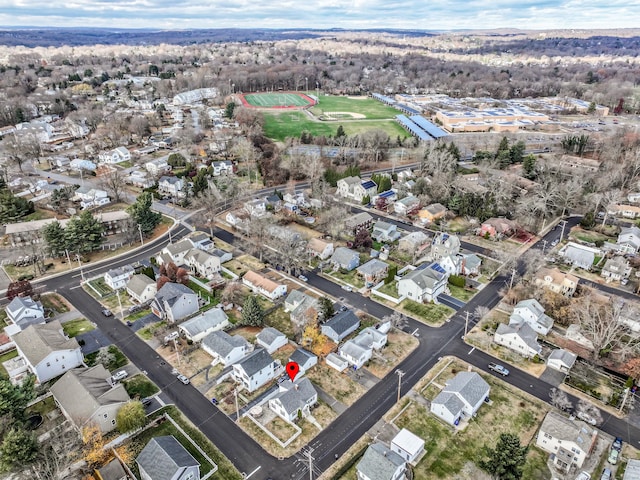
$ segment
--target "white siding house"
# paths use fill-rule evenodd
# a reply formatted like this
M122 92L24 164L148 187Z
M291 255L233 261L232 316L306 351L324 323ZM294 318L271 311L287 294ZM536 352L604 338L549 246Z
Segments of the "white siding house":
M135 272L133 268L128 265L116 269L112 269L108 271L104 274L104 280L107 285L113 290L118 290L122 289L126 287L128 282Z
M482 378L478 373L465 371L459 373L447 383L440 393L435 397L431 404L431 412L435 415L451 425L457 425L462 417L472 417L484 402L489 395L490 387Z
M283 367L279 361L274 361L272 357L262 348L258 348L248 356L233 365L233 376L238 383L245 389L250 392L254 391L275 378L283 372Z

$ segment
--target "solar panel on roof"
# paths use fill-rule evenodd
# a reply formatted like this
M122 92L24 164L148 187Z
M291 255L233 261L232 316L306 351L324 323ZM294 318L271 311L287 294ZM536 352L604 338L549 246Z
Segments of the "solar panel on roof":
M419 115L421 112L404 104L398 103L395 104L396 108L398 108L412 115Z
M362 183L362 187L366 189L372 188L377 186L376 185L375 182L374 182L370 180Z
M431 122L427 120L423 117L419 115L411 116L410 120L417 124L421 128L427 132L428 134L437 139L448 135L445 131L441 129Z
M442 266L441 267L438 263L434 263L430 265L430 267L431 269L443 274L446 273L446 272Z
M404 115L397 115L396 118L400 123L412 133L417 136L420 140L427 141L431 141L432 137L430 136L423 130L417 125Z

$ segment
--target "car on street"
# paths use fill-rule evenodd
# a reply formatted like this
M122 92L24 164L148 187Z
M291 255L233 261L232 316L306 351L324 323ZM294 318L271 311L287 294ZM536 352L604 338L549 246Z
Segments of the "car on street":
M600 480L611 480L612 474L611 470L608 468L604 468L600 478Z
M620 451L614 448L611 448L607 461L612 465L614 465L617 463L620 452Z
M557 245L558 245L559 241L560 240L556 239L551 242L551 246L554 247Z
M113 316L113 313L108 309L104 309L103 308L102 313L105 317L109 317Z
M351 286L347 285L343 285L341 288L346 291L351 292L353 291L353 288Z
M114 383L115 383L124 379L128 376L128 374L124 369L113 374L111 378L113 382Z
M305 276L301 274L297 277L301 280L305 282L308 282L308 278Z
M508 369L503 366L499 364L493 363L488 364L488 369L493 371L503 376L508 376L510 372L509 371Z
M186 385L190 383L190 382L189 378L184 375L180 374L175 377L181 382Z

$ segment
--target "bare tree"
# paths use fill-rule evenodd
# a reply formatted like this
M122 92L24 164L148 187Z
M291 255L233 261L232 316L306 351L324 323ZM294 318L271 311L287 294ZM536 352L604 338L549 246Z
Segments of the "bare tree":
M394 310L390 315L383 317L382 322L390 322L393 327L399 330L404 329L408 324L406 316L399 312Z
M490 312L490 310L487 306L480 305L474 309L473 316L476 320L477 321L479 321L486 317Z
M100 177L100 185L113 197L113 201L116 203L120 202L124 193L125 187L125 180L122 171L116 167L111 169L109 172Z
M10 162L18 166L19 170L23 172L23 164L31 160L35 160L39 161L40 151L40 144L35 135L28 133L30 134L15 135L7 142L6 149L7 155Z
M555 387L551 388L549 393L550 399L550 403L557 408L561 410L565 411L569 410L572 406L572 404L568 397L568 395L563 391Z
M576 407L577 416L582 419L594 425L600 425L603 419L602 414L599 408L594 405L586 400L580 399Z

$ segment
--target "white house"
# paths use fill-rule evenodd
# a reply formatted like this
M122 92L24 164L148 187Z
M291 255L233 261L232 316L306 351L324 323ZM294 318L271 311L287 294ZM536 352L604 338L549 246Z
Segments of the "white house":
M381 443L374 443L368 447L363 456L356 467L356 475L358 480L400 480L405 478L406 463L402 457Z
M541 354L541 347L537 342L537 334L527 323L523 323L516 325L508 325L500 323L494 335L494 342L498 344L506 347L528 358Z
M370 360L372 356L373 350L362 346L351 340L349 340L341 345L338 352L340 356L346 360L357 369L362 368L366 362Z
M535 278L536 285L541 286L554 292L570 297L576 292L579 278L568 273L563 272L556 268L551 269L547 268L540 268L537 272Z
M64 334L61 324L57 319L49 323L31 325L11 337L16 346L18 353L25 361L29 369L36 377L38 382L42 383L61 375L69 370L82 365L84 360L80 346L75 338L69 338Z
M193 248L193 244L187 239L183 239L177 242L169 244L161 250L161 254L156 257L158 265L162 265L166 263L172 262L179 266L185 264L185 257Z
M601 276L605 278L607 283L614 281L620 281L629 277L631 273L632 269L628 260L621 256L615 256L608 259L602 269Z
M358 177L347 177L337 181L337 195L347 198L349 198L359 203L367 196L371 199L377 192L377 184L371 180L362 180Z
M472 417L484 402L489 395L490 387L478 373L474 372L463 371L447 382L445 386L439 394L432 401L430 409L432 413L446 422L451 425L457 425L462 417Z
M399 239L401 235L397 230L397 226L394 224L380 220L379 220L374 224L371 236L374 240L381 242L393 242Z
M589 247L572 242L570 242L559 251L559 255L563 257L567 263L570 263L574 266L586 270L590 270L594 263L596 256L602 256L602 251L599 249Z
M335 353L329 353L325 359L325 363L330 367L338 371L339 372L343 372L349 366L349 362Z
M269 354L273 353L288 343L287 337L282 333L276 329L272 327L265 327L261 332L257 334L256 339L256 343L266 349Z
M168 161L164 158L160 159L156 159L145 163L145 169L153 176L157 176L170 171L172 167L166 162Z
M198 248L193 248L186 253L184 257L184 263L193 271L204 278L211 279L213 275L220 272L221 268L220 258L205 251Z
M433 260L437 260L443 257L450 256L457 256L460 251L460 241L457 235L453 235L443 232L439 232L434 237L431 248L431 257Z
M406 463L415 464L420 456L424 451L425 441L405 428L404 428L391 440L390 447L391 451L397 453Z
M462 268L463 260L461 256L455 255L450 255L442 257L438 260L438 264L445 270L448 275L458 275L462 272Z
M420 201L416 196L410 195L394 202L394 209L395 213L402 215L407 215L408 212L417 210L420 206Z
M104 280L107 285L113 290L119 290L126 287L128 282L134 274L135 270L129 265L125 265L125 266L107 271L104 275Z
M243 284L250 288L253 291L259 293L264 296L273 301L283 296L287 293L287 284L280 284L266 277L259 273L252 271L247 271L242 279Z
M448 275L444 269L438 264L434 262L422 268L418 268L407 274L398 280L398 293L400 297L406 297L419 303L432 301L437 302L437 296L444 292L448 279Z
M549 354L547 361L547 366L556 370L566 373L568 373L575 363L577 355L567 350L563 349L555 349Z
M258 217L262 216L266 214L266 210L267 202L263 199L254 199L248 201L244 203L244 209L249 215L253 216Z
M334 251L334 247L333 243L323 240L319 238L313 238L308 241L307 247L310 253L315 257L317 257L322 260L325 260L333 255Z
M291 423L299 418L305 418L309 416L311 408L317 401L317 393L310 380L306 378L301 378L293 382L286 380L278 384L278 393L268 401L269 408L286 421Z
M212 366L221 363L225 366L231 365L237 362L247 355L252 349L251 345L244 338L239 335L230 335L221 330L217 330L208 334L203 338L201 346L204 351L213 357Z
M146 275L144 274L136 274L131 277L126 286L127 293L136 301L142 304L151 301L157 293L157 283Z
M181 198L184 194L184 187L185 185L183 179L181 178L170 176L162 176L158 182L158 191L163 194L169 195L176 198Z
M83 209L105 205L110 203L110 199L107 192L104 190L86 187L81 187L77 189L73 198L74 201L79 201L80 205Z
M290 355L289 360L291 362L296 362L299 366L299 376L304 375L305 372L317 364L319 358L314 354L302 348L298 348Z
M542 335L548 335L555 321L552 318L545 314L544 309L540 303L534 299L527 299L519 302L515 307L509 319L509 325L514 326L522 323L526 323L536 332Z
M11 302L6 306L5 310L8 318L22 329L31 324L38 323L44 323L44 307L40 301L35 301L30 297L20 297L18 296L13 298Z
M216 176L225 175L229 175L233 174L233 162L226 160L218 161L212 162L211 166L213 167L213 175Z
M233 365L233 372L232 374L235 379L242 387L250 392L254 391L275 378L283 372L283 367L279 361L274 361L264 348L258 348L249 355Z
M634 225L634 226L623 228L621 230L616 243L618 250L622 253L628 254L632 254L637 253L640 248L640 228Z
M101 152L98 156L99 160L104 163L114 164L130 160L132 155L126 147L121 146L114 149L110 151L105 152Z
M195 317L184 322L177 327L181 331L185 338L194 342L199 342L204 339L207 335L213 332L222 330L226 328L230 325L227 314L220 308L213 308Z
M213 241L207 233L199 231L195 231L188 236L188 240L192 243L193 247L211 253L215 249L215 245Z
M569 472L573 467L580 468L596 446L598 433L597 429L582 421L576 419L572 420L554 411L550 411L546 415L536 438L536 446L549 453L555 466L562 471Z
M168 282L157 292L151 303L151 309L154 314L160 318L166 320L170 323L174 323L198 312L199 308L199 296L189 288L181 284L177 283Z

